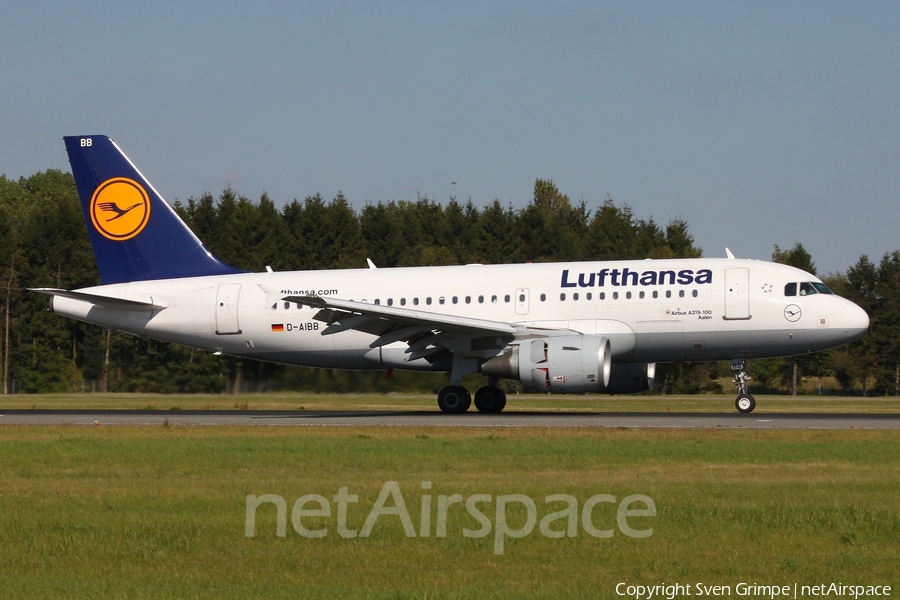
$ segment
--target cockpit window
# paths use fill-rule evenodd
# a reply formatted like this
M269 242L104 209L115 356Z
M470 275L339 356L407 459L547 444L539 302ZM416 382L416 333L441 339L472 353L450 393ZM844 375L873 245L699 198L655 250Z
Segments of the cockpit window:
M816 293L833 295L833 293L824 283L818 282L801 282L799 285L799 295L803 296L818 294ZM784 292L786 296L797 296L798 284L793 282L785 285Z
M812 283L808 282L800 282L800 295L802 296L811 295L819 292L814 288Z

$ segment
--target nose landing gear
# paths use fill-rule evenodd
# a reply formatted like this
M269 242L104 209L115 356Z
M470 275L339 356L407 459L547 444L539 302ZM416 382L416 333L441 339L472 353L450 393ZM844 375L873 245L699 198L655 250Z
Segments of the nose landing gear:
M756 403L755 399L748 391L747 381L751 379L747 373L750 363L749 359L733 359L732 364L733 380L738 390L738 395L735 402L736 409L741 413L750 413L755 409Z

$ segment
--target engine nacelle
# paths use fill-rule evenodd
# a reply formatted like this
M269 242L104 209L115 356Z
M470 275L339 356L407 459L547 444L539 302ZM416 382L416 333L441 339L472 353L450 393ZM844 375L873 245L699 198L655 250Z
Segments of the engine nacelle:
M526 340L506 354L491 359L482 364L481 370L484 375L517 379L528 389L558 393L603 392L609 383L611 370L611 355L609 339L601 336L587 335L573 335Z
M655 363L616 363L612 365L609 384L603 393L618 394L628 394L646 391L653 387L655 380Z

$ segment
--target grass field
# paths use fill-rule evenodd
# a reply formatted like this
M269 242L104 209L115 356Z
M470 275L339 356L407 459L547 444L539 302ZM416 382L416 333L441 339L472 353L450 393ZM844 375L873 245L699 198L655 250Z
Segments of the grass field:
M237 598L349 597L353 598L616 597L615 584L703 583L735 586L741 582L784 585L838 582L900 586L900 433L894 431L718 430L676 431L610 429L299 427L76 427L3 426L0 437L0 597ZM576 537L547 538L538 529L519 539L505 538L503 554L495 554L495 526L487 537L467 538L462 531L480 526L460 503L448 509L446 537L435 536L438 495L523 494L535 501L538 521L564 505L544 503L549 494L569 494L579 502ZM380 516L369 537L346 539L337 534L337 505L332 498L343 486L360 501L348 505L347 526L359 531L387 481L397 481L416 534L408 538L398 515ZM646 494L656 503L657 515L629 518L634 529L653 528L652 536L637 540L617 530L616 503L597 504L590 522L599 529L615 529L612 538L588 536L579 515L585 500L597 494L611 494L618 501L631 494ZM291 525L292 504L304 494L319 494L333 505L330 517L305 517L302 522L309 529L328 528L320 539L302 538ZM254 538L244 536L248 495L276 494L285 499L288 513L286 535L278 538L275 505L258 508ZM421 504L424 496L431 496L429 536L419 536ZM510 528L523 528L527 517L523 504L508 510ZM494 527L496 502L479 505ZM551 529L564 530L568 521L560 520Z
M38 394L0 396L0 409L113 409L248 410L437 410L436 397L430 394L352 394L275 393L233 395L92 394ZM509 396L506 411L664 412L716 412L731 413L735 411L733 395L669 396L605 396L601 395L571 396L524 394ZM757 395L757 412L900 413L900 398L883 398Z

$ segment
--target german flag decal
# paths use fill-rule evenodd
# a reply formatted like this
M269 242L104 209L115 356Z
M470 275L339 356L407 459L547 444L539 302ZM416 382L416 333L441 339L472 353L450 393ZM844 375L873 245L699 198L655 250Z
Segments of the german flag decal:
M285 328L283 324L272 324L271 327L272 332L284 332Z

